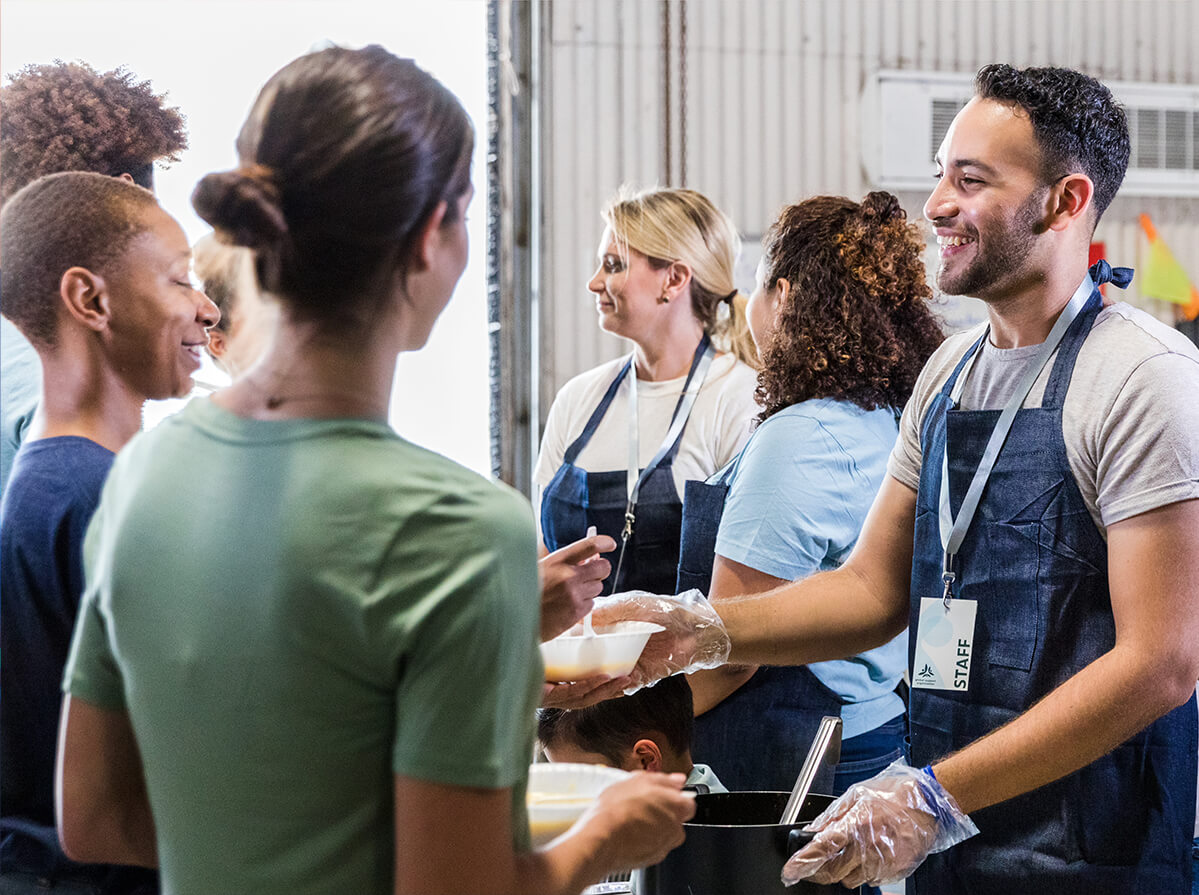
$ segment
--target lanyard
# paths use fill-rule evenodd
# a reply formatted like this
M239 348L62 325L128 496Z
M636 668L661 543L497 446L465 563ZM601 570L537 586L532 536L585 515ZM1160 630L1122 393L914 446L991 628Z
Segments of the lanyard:
M659 449L646 467L638 475L639 463L639 436L636 369L635 360L629 362L629 398L627 494L628 498L625 517L625 525L621 535L621 549L613 582L618 583L626 545L632 535L640 487L670 451L686 424L715 355L715 349L706 333L698 346L688 376L683 393L675 410L671 424Z
M1091 276L1087 275L1064 308L1045 341L1028 366L995 425L955 520L952 515L949 496L948 450L948 431L943 454L939 499L939 526L941 542L944 549L943 579L945 588L943 598L947 610L951 596L951 587L956 578L955 564L957 554L977 510L983 491L1018 411L1069 327L1093 293L1094 285ZM957 406L965 381L989 334L989 327L973 354L961 371L950 395L950 409Z

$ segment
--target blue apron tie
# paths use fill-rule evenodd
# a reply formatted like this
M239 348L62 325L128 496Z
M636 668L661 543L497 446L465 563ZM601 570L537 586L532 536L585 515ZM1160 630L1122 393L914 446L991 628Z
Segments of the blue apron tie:
M1100 259L1088 269L1093 282L1098 286L1110 282L1122 289L1126 289L1131 284L1134 274L1134 269L1125 267L1112 267L1105 259Z

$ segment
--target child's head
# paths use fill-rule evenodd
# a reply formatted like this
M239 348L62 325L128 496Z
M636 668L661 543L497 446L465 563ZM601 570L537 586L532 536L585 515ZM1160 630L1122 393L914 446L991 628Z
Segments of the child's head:
M542 708L538 712L538 739L549 761L603 764L622 769L688 773L693 769L690 752L694 721L692 693L685 677L678 674L632 695L611 699L583 709L570 710Z

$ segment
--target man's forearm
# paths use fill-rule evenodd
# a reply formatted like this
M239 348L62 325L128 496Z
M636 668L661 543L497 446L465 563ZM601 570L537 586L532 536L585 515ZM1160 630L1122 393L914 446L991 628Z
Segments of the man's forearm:
M916 492L893 478L887 477L867 516L857 544L843 567L811 576L760 595L721 601L717 608L734 644L730 661L738 663L788 665L845 658L882 644L899 634L907 624L913 544Z
M1069 679L1018 718L953 755L932 764L937 780L952 794L964 812L968 813L1028 792L1082 768L1108 752L1187 699L1190 692L1161 679L1161 658L1118 646Z
M799 665L848 657L885 643L903 630L907 622L906 601L885 603L873 592L870 583L848 566L818 574L763 594L721 601L716 607L732 640L733 648L729 662L746 664Z

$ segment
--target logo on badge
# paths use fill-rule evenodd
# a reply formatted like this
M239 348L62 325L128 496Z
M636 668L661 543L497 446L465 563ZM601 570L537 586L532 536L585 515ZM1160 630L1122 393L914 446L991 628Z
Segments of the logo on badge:
M927 662L916 675L918 681L930 681L935 680L937 676L935 671Z

